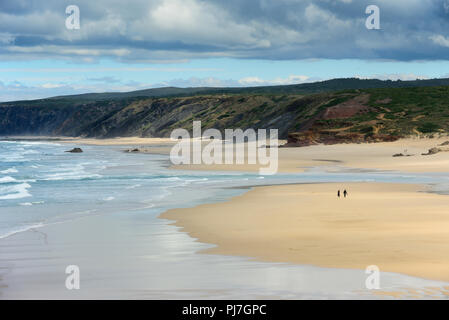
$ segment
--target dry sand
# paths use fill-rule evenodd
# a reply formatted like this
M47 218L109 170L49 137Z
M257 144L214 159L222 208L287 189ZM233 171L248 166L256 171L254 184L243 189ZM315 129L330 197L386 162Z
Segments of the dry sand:
M105 139L83 138L69 138L65 137L61 138L61 142L65 143L76 144L93 145L108 146L112 145L119 146L133 146L137 147L142 146L149 146L165 144L173 144L174 142L169 138L149 138L131 137L113 138Z
M400 184L362 183L328 184L313 184L257 187L245 194L223 203L203 205L192 208L171 210L162 214L161 218L173 220L194 238L202 242L219 245L205 252L210 253L253 257L260 260L314 265L326 267L365 269L369 265L377 265L381 271L401 273L424 278L449 281L449 196L421 192L423 186ZM337 189L348 188L349 198L336 198Z
M449 137L435 139L423 138L414 138L402 139L394 142L359 144L319 145L297 148L279 148L279 172L303 172L307 167L322 166L338 166L350 168L368 169L391 170L407 172L446 172L449 168L449 146L439 147L446 151L434 155L424 156L422 154L444 142L449 140ZM140 148L144 153L169 154L171 149L175 142L168 138L148 138L130 137L106 139L93 139L79 138L57 137L57 142L84 145L106 145L125 146L129 148ZM247 155L245 155L245 164L237 165L214 164L210 165L203 164L175 165L171 167L175 169L223 171L259 171L260 165L253 165L247 164ZM397 152L412 155L401 157L393 157ZM45 137L25 137L29 138L45 139ZM55 140L55 137L47 137L51 139ZM286 141L280 141L281 144Z
M414 138L402 139L395 142L360 144L319 145L297 148L278 148L279 160L278 164L279 172L302 172L309 167L322 166L336 166L350 168L368 169L391 170L407 172L446 172L449 168L449 146L439 147L445 151L434 155L424 156L422 154L444 142L449 140L449 137L436 139L422 138ZM170 154L171 147L176 143L168 138L143 138L132 137L128 138L100 139L64 138L60 141L73 144L102 145L120 145L132 148L140 148L144 153L163 154ZM245 164L235 164L231 165L219 164L208 165L204 164L172 165L172 169L195 170L228 171L259 171L260 165L247 164L247 154L245 154ZM397 153L409 154L411 156L393 157ZM209 143L204 141L203 145Z
M434 155L424 156L422 154L448 140L449 138L431 139L413 139L402 139L395 142L360 144L319 145L297 148L279 148L279 172L303 172L307 167L324 166L340 166L348 168L391 170L407 172L445 172L449 170L449 152L445 151ZM259 171L260 165L209 165L201 164L199 165L182 165L172 166L176 169L203 170L212 170L216 171L225 170L252 171ZM394 157L392 156L397 153L408 154L412 156ZM449 150L448 146L440 147L445 150Z
M86 145L109 146L145 146L164 145L168 144L170 145L175 143L169 138L152 138L130 137L122 137L101 139L95 138L70 137L62 136L25 136L8 136L0 137L1 140L15 140L19 141L23 140L30 141L47 141L59 143L73 144Z

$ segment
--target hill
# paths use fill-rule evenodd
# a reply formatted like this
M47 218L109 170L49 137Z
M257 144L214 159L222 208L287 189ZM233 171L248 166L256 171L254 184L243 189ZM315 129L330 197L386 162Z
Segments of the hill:
M235 94L308 94L356 89L385 88L429 87L430 86L449 86L449 79L435 79L406 81L396 80L398 81L371 79L344 78L342 79L335 79L317 82L291 85L247 87L234 87L226 88L206 87L184 88L171 87L155 88L128 92L92 93L77 95L72 95L49 98L53 100L86 101L115 100L119 99L140 98L150 98L183 96L206 95Z
M174 128L191 129L193 120L201 120L203 129L212 128L223 130L227 128L277 128L281 138L289 138L290 145L307 145L315 143L326 143L388 141L415 134L449 133L449 86L424 86L433 82L446 83L448 79L400 82L373 80L341 79L307 85L252 88L226 89L197 88L184 89L176 88L150 89L144 94L166 94L160 97L144 97L142 92L80 95L28 101L9 102L0 104L0 135L55 135L106 138L121 136L167 137ZM351 86L370 86L375 88L355 88L340 90L335 88ZM299 93L299 86L303 90L309 93ZM377 88L381 83L388 87Z

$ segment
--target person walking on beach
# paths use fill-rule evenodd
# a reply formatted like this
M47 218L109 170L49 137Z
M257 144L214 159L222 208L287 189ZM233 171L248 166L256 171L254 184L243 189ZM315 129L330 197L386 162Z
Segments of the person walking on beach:
M337 195L339 199L340 197L340 190L338 190Z
M345 198L347 197L348 193L346 190L346 188L343 193Z

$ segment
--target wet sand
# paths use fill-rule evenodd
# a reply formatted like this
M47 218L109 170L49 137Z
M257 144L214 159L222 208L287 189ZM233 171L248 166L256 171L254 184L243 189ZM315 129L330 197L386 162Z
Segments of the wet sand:
M198 251L229 256L249 257L261 261L291 263L307 269L299 273L304 275L319 274L315 266L325 267L329 280L345 270L352 272L345 281L354 281L354 271L358 276L356 284L362 286L365 266L374 264L379 266L382 272L392 272L430 279L449 281L449 212L449 197L422 192L425 186L397 184L356 183L337 184L293 185L258 187L243 195L222 203L203 205L188 209L175 209L162 214L161 218L171 220L199 241L194 248L189 244L188 237L170 241L170 245L181 242L187 244L189 254ZM126 297L204 297L205 292L213 292L213 288L193 294L187 282L181 289L175 282L161 291L150 285L159 275L149 275L144 264L137 264L127 259L125 268L114 268L108 273L109 264L120 266L115 259L120 256L119 251L113 253L113 259L105 258L111 254L98 255L115 236L114 230L123 230L123 222L106 219L89 218L80 222L40 228L43 233L31 231L2 240L3 252L1 259L13 268L11 273L0 272L0 288L7 286L7 297L31 298L41 291L43 297L54 297L63 292L63 297L122 297L124 292L108 293L108 286L103 290L96 286L112 281L111 289L122 289L123 269L147 275L147 284L154 289L145 293L140 279L127 275L126 290L140 288L129 293ZM312 166L325 166L329 171L345 168L392 170L418 172L447 172L449 165L449 151L426 157L420 154L448 139L406 139L391 143L365 144L351 144L328 146L321 145L302 148L279 148L279 172L300 172ZM92 270L89 286L92 291L78 295L67 291L62 285L65 276L62 267L73 262L73 247L81 262L91 261L94 256L102 264ZM147 153L169 154L173 142L168 139L119 138L115 139L63 139L57 143L122 146L126 148L143 147ZM171 168L199 170L225 170L256 171L260 166L242 165L180 165ZM422 298L432 294L421 291L424 287L414 287L399 290L378 291L377 296ZM129 239L115 243L117 247L126 248L133 243L147 250L142 241L152 241L152 236L135 240L136 225L125 230ZM320 287L318 279L325 278L321 273L305 288L307 294ZM349 199L336 199L337 188L348 188ZM77 236L89 229L91 234L80 246ZM394 153L405 152L414 156L393 158ZM447 296L444 285L438 285L440 294ZM95 230L100 226L107 226L101 235ZM235 297L225 293L213 296ZM102 267L108 276L102 279ZM217 244L215 248L200 243ZM411 282L407 279L399 283L413 283L417 278ZM137 256L146 257L144 250ZM280 297L279 292L268 293ZM178 281L189 281L179 276ZM418 296L413 294L417 290L422 293ZM43 242L42 233L49 242ZM44 276L35 280L35 274ZM142 225L141 233L146 232Z
M449 196L427 193L424 186L400 184L378 183L324 183L318 184L292 185L257 187L245 194L223 203L201 205L193 208L171 210L162 214L161 218L176 221L175 225L181 227L191 236L202 242L215 244L218 246L203 252L208 253L251 257L264 261L284 262L336 268L363 269L370 265L377 265L381 271L400 273L430 279L449 281ZM348 198L337 198L337 191L346 188L349 193Z

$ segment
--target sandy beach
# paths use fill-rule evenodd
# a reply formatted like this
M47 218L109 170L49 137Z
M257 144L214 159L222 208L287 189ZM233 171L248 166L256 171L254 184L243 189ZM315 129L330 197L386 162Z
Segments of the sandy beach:
M174 142L169 138L152 138L130 137L124 137L120 138L99 139L89 138L64 138L61 142L73 144L78 144L76 143L87 145L116 146L126 146L135 145L136 147L143 146L151 146L163 144L173 144Z
M362 144L317 145L297 148L279 148L279 172L301 172L310 167L336 166L346 168L390 170L406 172L446 172L449 168L449 157L448 146L438 146L449 139L445 138L432 139L426 138L413 138L403 139L393 142ZM184 165L172 166L177 169L202 170L212 170L216 171L223 170L258 171L260 166L256 165L203 165L205 164L195 165ZM435 147L442 149L443 151L437 154L426 156L421 154L427 153L429 149ZM399 153L409 156L396 157L392 156Z
M200 206L189 209L176 209L162 214L160 218L174 220L176 225L201 242L216 244L218 246L203 252L228 255L248 256L260 260L312 265L326 267L355 269L364 269L369 265L377 265L381 271L401 273L429 279L449 280L449 196L421 192L426 188L416 185L372 183L350 183L330 184L312 184L257 187L242 196L236 197L228 202ZM349 194L348 198L337 198L337 190L347 189Z
M389 170L407 172L446 172L449 168L449 146L440 146L443 142L449 141L449 137L432 138L423 138L415 137L403 139L393 142L357 144L318 145L296 148L278 148L279 159L278 172L284 173L295 172L302 172L308 168L313 167L336 167L359 169L382 170ZM150 138L130 137L107 139L94 139L59 137L57 142L72 144L108 146L119 146L139 148L142 153L157 154L169 154L172 147L176 142L168 138ZM257 172L261 166L257 164L247 164L248 155L245 153L245 164L214 164L208 165L204 164L172 165L172 169L193 170L224 171L240 171ZM422 154L435 147L443 150L437 154L426 156ZM392 157L399 152L405 155L400 157ZM280 140L278 144L283 145L286 140ZM204 146L209 142L203 142Z
M363 269L372 264L379 266L382 271L395 272L430 279L449 281L449 196L428 193L429 188L423 185L368 183L351 183L337 184L314 184L257 187L245 194L223 203L204 205L189 209L176 209L162 214L161 218L173 220L193 237L202 242L219 245L205 252L229 255L247 256L266 261L316 265L326 267ZM320 145L298 148L279 148L279 172L302 172L311 167L322 167L331 172L346 168L376 170L388 170L419 173L434 172L446 172L449 167L449 153L446 146L441 146L448 138L429 139L415 137L387 143ZM174 169L231 171L258 171L259 165L201 165L174 165ZM144 152L169 154L171 145L155 146L171 141L154 140ZM336 197L337 189L348 189L350 196L346 199ZM433 155L421 155L435 146L442 151ZM144 142L140 140L112 139L116 142ZM392 157L398 153L404 153L402 157ZM114 141L103 141L108 145Z
M244 172L232 173L228 176L207 170L255 171L259 166L237 165L222 166L184 165L168 170L166 156L149 155L145 153L168 154L173 143L168 139L121 138L96 140L58 138L55 145L30 144L28 148L37 148L29 157L39 157L43 150L64 158L58 177L61 184L53 187L55 179L46 184L55 192L66 185L63 180L68 178L70 190L83 190L98 210L98 214L90 214L80 201L67 220L57 217L46 220L44 226L31 227L28 231L15 233L1 240L0 297L5 298L53 297L66 298L118 297L125 292L128 298L195 297L314 298L318 297L337 298L371 297L375 294L385 298L433 298L434 294L423 290L431 286L437 288L437 299L449 295L445 287L449 278L449 196L429 193L430 186L421 184L387 183L327 183L338 171L344 179L367 179L371 174L360 170L348 171L344 169L387 169L401 171L402 167L413 172L429 172L430 181L436 181L435 171L447 172L449 151L422 157L428 149L442 143L445 139L410 139L391 143L334 145L279 149L279 171L299 174L264 177ZM87 277L83 287L88 290L75 295L63 287L64 267L70 264L79 264ZM59 214L58 203L53 205L50 198L21 200L17 212L51 213L51 204ZM364 286L366 276L364 271L367 265L377 265L382 272L382 291L368 292ZM78 175L91 177L87 184L67 174L79 169ZM71 155L63 151L75 146L83 148L84 153ZM297 184L306 175L313 177L313 184ZM337 198L337 189L349 191L349 198ZM29 191L36 196L49 194L33 186ZM391 157L405 149L414 157ZM384 173L401 183L403 174ZM55 178L54 166L49 163L50 180ZM303 172L317 166L322 168L315 173ZM120 152L138 147L141 152ZM94 167L83 167L78 164L91 163ZM117 174L127 178L114 180ZM12 217L20 217L8 209ZM200 269L197 278L191 276ZM270 185L291 182L296 184Z
M176 221L176 225L201 242L219 245L204 252L210 253L251 257L265 261L315 265L325 267L364 269L368 265L377 264L382 271L396 272L429 279L449 281L449 196L422 192L430 189L424 185L368 183L312 184L257 187L242 196L236 197L227 202L203 205L186 209L174 209L162 214L161 218ZM446 172L449 167L449 154L446 150L447 146L440 146L443 152L426 156L421 154L449 139L445 137L437 139L411 138L388 143L321 145L298 148L279 148L279 172L302 172L311 167L321 167L330 172L345 169L391 170L405 172ZM120 146L140 148L142 153L169 154L174 142L167 138L130 138L100 139L62 138L60 142L83 145ZM187 170L240 171L258 171L259 165L177 165L170 168ZM350 196L346 199L336 197L337 189L348 189ZM410 156L392 157L395 153L403 153Z

